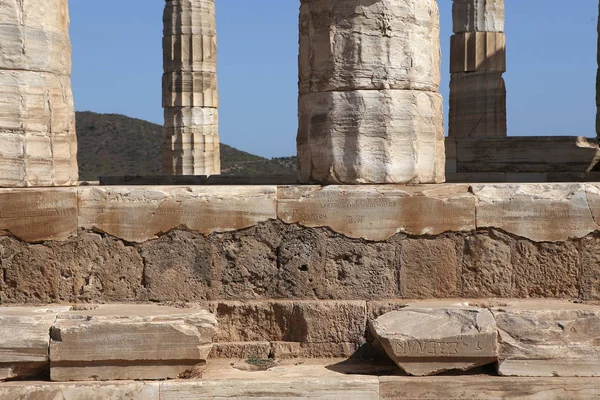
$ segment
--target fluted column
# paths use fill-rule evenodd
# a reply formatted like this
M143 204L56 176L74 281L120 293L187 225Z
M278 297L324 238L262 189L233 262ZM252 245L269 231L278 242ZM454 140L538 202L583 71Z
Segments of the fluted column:
M450 95L449 137L507 137L506 110L506 89L503 74L506 70L506 41L504 31L504 0L453 0L453 30L455 34L451 40L450 68L451 72Z
M444 181L444 140L442 99L439 93L440 69L440 40L438 7L435 0L301 0L300 17L299 94L299 128L297 142L301 182L358 184L365 183L434 183Z
M164 15L164 28L163 51L164 56L163 99L165 126L165 140L163 148L163 167L165 173L175 175L212 175L220 173L220 146L218 130L218 101L216 66L216 54L217 42L214 0L166 0Z
M71 45L69 37L69 15L68 0L0 0L0 187L58 186L76 185L78 180L77 145L73 99L71 85Z

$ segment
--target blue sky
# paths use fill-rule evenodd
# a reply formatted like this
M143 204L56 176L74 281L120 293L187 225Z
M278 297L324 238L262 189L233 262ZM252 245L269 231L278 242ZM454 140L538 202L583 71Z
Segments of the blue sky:
M508 131L511 136L536 135L571 135L594 136L597 26L598 0L506 0L507 70L505 77L508 94ZM299 4L298 0L217 0L217 18L219 41L220 134L222 142L243 150L267 157L295 155L297 87L297 21ZM161 91L162 59L162 15L164 0L70 0L71 16L71 39L73 43L73 86L76 109L107 113L118 113L162 124ZM442 52L443 56L441 91L447 105L449 77L448 57L451 32L451 0L440 0Z

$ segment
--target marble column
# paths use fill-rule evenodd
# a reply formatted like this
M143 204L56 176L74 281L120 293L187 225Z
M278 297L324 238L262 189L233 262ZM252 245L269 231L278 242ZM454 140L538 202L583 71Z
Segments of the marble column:
M174 175L212 175L220 173L220 146L218 130L218 98L216 68L217 44L215 10L215 0L166 0L164 15L163 64L164 68L163 83L163 102L165 125L165 139L163 149L163 165L164 173Z
M450 138L467 137L507 137L506 110L506 90L503 74L506 70L506 41L504 31L504 0L453 0L453 27L454 35L451 39L450 67L451 71L450 96L449 131Z
M377 183L435 183L444 181L444 139L442 99L439 93L440 69L440 39L438 6L435 0L301 0L300 16L299 95L299 129L297 139L300 182L356 184Z
M73 99L71 85L71 45L69 37L69 15L68 0L0 0L0 187L68 186L76 185L78 180L77 145Z

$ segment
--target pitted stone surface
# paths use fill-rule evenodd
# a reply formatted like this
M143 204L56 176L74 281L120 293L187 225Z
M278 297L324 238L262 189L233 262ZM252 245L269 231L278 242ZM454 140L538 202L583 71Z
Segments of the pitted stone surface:
M55 381L88 380L116 380L176 378L185 371L205 363L212 348L212 339L216 332L216 318L205 310L189 308L185 309L147 305L103 305L93 306L89 310L73 311L61 313L52 327L50 345L51 379Z
M473 308L421 308L417 305L382 315L371 323L372 332L392 360L409 375L431 375L450 370L465 370L495 362L497 358L497 334L494 319L489 310Z

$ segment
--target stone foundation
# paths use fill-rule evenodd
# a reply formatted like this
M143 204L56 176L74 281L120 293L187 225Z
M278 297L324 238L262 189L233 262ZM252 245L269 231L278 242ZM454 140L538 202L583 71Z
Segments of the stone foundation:
M192 187L81 187L76 189L0 190L0 232L7 236L0 238L0 295L3 303L37 303L158 301L299 300L370 300L394 298L443 298L466 297L600 299L600 234L597 222L600 218L600 186L596 184L509 184L449 185L427 186L320 187L316 186Z

